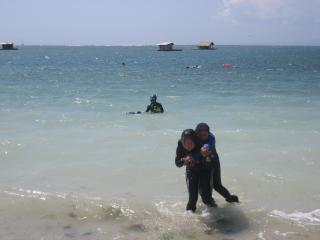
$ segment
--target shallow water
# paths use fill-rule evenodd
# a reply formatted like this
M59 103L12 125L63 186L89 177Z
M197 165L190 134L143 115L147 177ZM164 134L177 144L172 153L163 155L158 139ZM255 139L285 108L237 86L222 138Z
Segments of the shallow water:
M182 52L158 52L152 47L57 47L25 46L16 51L0 51L0 58L0 213L0 231L3 239L71 239L213 239L316 239L320 232L319 145L320 141L320 47L242 47L221 46L215 51L197 51L185 45ZM240 197L241 205L227 205L216 192L214 197L219 205L219 209L206 209L199 200L197 213L193 215L184 212L187 196L183 169L175 168L174 161L176 143L183 129L196 127L197 122L208 122L217 138L217 149L221 157L223 184ZM138 115L126 115L130 111L144 111L152 93L157 93L166 111L163 115L146 114ZM189 69L185 67L197 64L202 66L198 69ZM222 68L223 63L231 64L231 68Z

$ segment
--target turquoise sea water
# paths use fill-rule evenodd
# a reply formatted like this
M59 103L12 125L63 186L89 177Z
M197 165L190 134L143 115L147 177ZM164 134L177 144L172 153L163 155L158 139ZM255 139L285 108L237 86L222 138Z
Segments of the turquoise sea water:
M316 239L320 232L320 188L318 184L320 167L320 47L232 46L220 46L216 51L200 51L191 46L183 46L182 52L158 52L155 47L33 46L21 46L18 51L0 51L0 232L4 239L23 239L26 235L31 239L253 239ZM205 208L199 199L197 214L189 215L184 212L187 196L183 169L175 168L174 161L176 144L182 130L186 128L194 128L197 123L205 121L210 125L217 138L217 149L221 157L223 184L240 197L241 205L229 205L215 192L214 197L220 207L215 210ZM144 111L153 92L166 109L164 114L126 115L130 111ZM201 65L200 69L187 69L186 66ZM232 64L228 69L221 66L225 63Z

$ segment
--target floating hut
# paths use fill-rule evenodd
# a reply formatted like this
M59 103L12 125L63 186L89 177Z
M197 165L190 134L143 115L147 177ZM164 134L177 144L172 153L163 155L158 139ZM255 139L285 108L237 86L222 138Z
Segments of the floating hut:
M214 49L214 45L216 45L212 42L206 41L203 41L199 42L197 46L199 48L197 49L206 50L212 50Z
M173 47L174 43L172 42L164 42L156 45L160 46L159 47L158 51L182 51L182 49L174 49Z
M17 48L14 48L14 43L10 42L4 42L6 43L1 43L2 49L0 50L17 50Z

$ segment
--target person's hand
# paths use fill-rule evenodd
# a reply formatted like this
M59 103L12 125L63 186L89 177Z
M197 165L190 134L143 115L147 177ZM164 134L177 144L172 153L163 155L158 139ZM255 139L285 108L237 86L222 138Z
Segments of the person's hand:
M185 165L190 165L194 162L194 158L191 156L187 156L184 158L183 159Z
M209 149L206 147L202 147L200 150L202 156L207 157L210 153Z

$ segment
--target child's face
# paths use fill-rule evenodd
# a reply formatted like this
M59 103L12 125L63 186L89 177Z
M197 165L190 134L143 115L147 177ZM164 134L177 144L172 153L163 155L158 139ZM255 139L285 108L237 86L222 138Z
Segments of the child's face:
M209 136L209 132L205 130L200 131L198 134L197 133L199 139L202 141L206 141L207 140Z
M195 147L195 143L189 138L185 138L182 143L184 148L188 151L192 151Z

